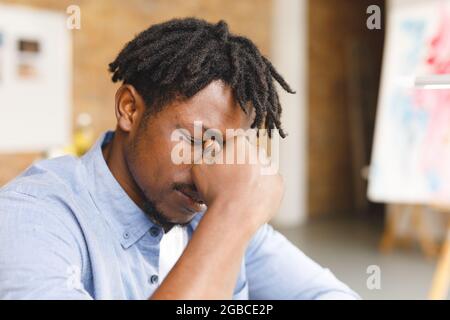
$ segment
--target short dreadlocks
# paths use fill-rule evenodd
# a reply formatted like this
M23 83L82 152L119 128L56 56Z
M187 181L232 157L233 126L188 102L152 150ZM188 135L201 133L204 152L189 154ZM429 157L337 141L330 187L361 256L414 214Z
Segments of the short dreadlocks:
M226 22L222 20L215 24L194 18L172 19L164 23L154 25L139 34L123 48L117 57L109 66L113 82L121 81L133 85L145 101L148 111L157 110L177 98L190 98L214 80L221 80L232 88L234 94L242 110L248 114L246 107L248 103L255 109L256 115L251 127L256 128L278 129L281 137L285 137L280 120L282 109L273 79L277 81L283 89L290 93L295 93L267 58L263 56L253 42L247 38L230 33Z

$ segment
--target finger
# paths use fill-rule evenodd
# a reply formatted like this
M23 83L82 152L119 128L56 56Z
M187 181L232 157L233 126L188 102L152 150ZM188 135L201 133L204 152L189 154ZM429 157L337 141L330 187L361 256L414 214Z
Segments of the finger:
M257 164L257 148L255 145L251 144L246 135L234 135L226 140L224 147L224 154L227 164Z

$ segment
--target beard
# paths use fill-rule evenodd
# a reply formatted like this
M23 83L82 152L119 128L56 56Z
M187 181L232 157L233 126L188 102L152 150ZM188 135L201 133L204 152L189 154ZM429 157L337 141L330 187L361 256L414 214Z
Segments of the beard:
M179 226L183 227L189 225L190 221L183 223L174 222L169 219L166 214L165 214L160 210L158 209L156 203L151 200L147 198L142 207L143 211L152 222L160 226L164 229L165 232L168 232L171 228L175 226Z

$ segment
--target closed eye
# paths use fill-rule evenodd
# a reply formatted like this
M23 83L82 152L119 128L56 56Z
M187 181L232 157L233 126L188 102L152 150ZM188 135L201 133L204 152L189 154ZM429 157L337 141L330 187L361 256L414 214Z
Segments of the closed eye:
M195 145L202 145L203 141L201 140L195 139L191 136L188 136L184 135L184 137L185 141L190 143L190 144L194 146Z
M202 145L203 143L203 141L201 140L196 140L192 138L191 137L190 141L192 145Z

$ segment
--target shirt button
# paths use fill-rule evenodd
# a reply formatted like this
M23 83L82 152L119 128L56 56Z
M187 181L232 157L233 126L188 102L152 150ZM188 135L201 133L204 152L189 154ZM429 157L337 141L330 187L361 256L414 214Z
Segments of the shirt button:
M160 231L158 227L151 227L150 229L150 233L152 237L157 237L159 235Z
M158 275L155 274L153 275L149 278L149 282L152 284L156 284L158 281Z
M123 234L123 238L126 239L128 239L130 236L128 232L124 232Z

